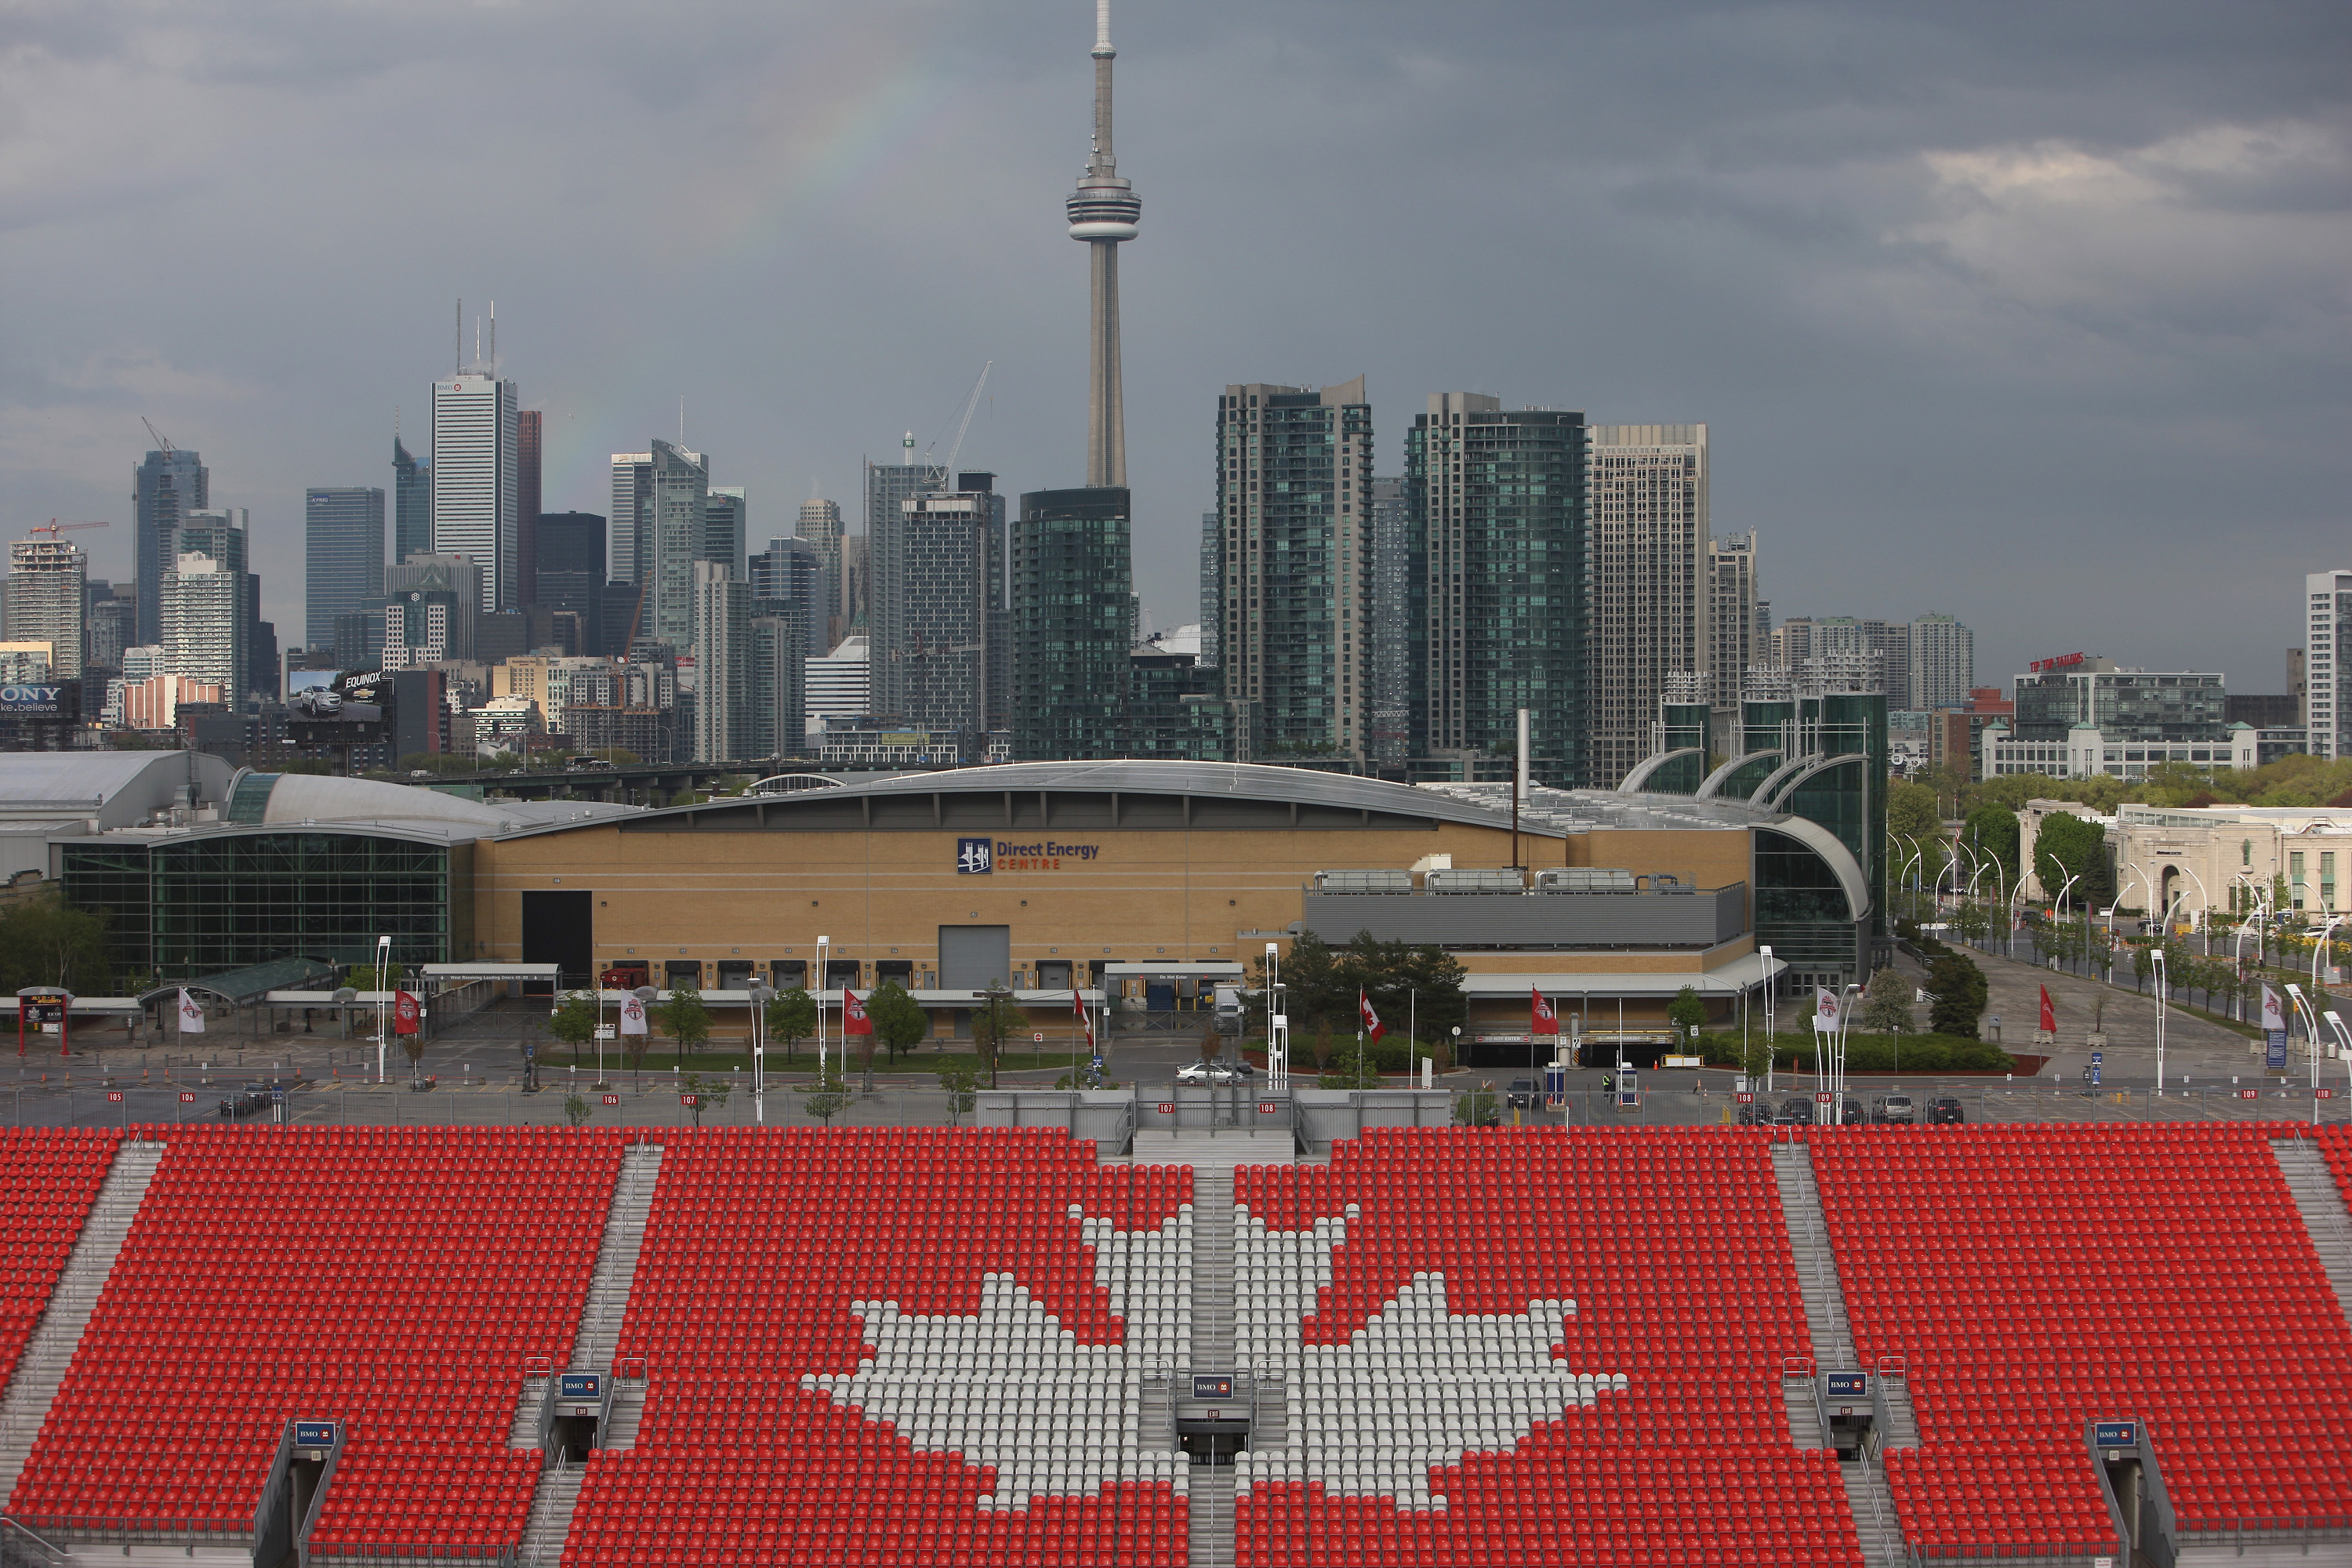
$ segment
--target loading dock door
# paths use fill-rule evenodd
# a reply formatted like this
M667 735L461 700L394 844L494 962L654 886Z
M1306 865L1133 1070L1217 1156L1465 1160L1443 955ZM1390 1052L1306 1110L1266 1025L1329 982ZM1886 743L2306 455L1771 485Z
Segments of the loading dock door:
M994 981L1011 984L1010 929L1007 925L958 926L939 926L940 983L942 989L983 989Z
M593 972L593 892L566 890L525 890L522 894L522 958L526 963L555 963L560 969L560 985L568 988L587 986ZM525 991L544 994L544 986L526 982Z

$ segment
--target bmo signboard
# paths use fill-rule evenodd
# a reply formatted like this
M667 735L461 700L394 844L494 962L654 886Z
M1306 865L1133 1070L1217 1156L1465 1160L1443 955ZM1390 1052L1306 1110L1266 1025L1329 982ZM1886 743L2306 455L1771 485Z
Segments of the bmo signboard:
M0 684L0 717L28 719L73 719L79 707L79 683L39 683Z

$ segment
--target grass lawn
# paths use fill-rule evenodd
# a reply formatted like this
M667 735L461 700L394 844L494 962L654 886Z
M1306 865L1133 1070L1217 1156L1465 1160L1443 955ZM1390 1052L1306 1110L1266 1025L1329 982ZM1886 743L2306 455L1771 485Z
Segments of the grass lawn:
M691 1052L682 1059L660 1042L645 1055L642 1072L648 1079L657 1074L718 1073L738 1069L748 1078L752 1064L748 1050ZM985 1076L985 1066L971 1051L950 1052L927 1047L903 1053L894 1066L884 1049L876 1050L875 1074L919 1077L927 1083L940 1071L960 1064ZM1059 1072L1087 1064L1088 1057L1048 1050L1039 1056L1024 1050L1003 1052L998 1060L1001 1074L1042 1068ZM770 1048L766 1059L767 1074L772 1078L814 1078L817 1058L814 1045L804 1041L790 1061L781 1048ZM541 1070L553 1083L559 1075L568 1077L571 1065L567 1047L541 1056ZM608 1048L604 1058L606 1078L623 1081L634 1076L623 1054ZM845 1064L829 1041L829 1060L853 1081L863 1072L861 1062L855 1052ZM578 1066L583 1081L594 1075L596 1058L591 1050L583 1054Z

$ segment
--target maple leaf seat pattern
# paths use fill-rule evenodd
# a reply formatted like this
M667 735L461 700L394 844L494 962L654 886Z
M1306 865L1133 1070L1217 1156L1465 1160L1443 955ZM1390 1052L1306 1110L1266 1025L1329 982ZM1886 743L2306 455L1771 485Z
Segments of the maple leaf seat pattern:
M1693 1129L1622 1132L1424 1129L1379 1131L1335 1147L1329 1167L1243 1167L1235 1184L1236 1354L1244 1368L1283 1372L1288 1430L1256 1437L1238 1468L1237 1560L1243 1565L1356 1563L1861 1563L1833 1454L1791 1447L1779 1383L1783 1356L1809 1354L1809 1339L1765 1141L1738 1130Z
M1812 1137L1811 1152L1858 1352L1866 1367L1891 1357L1905 1366L1922 1447L1888 1454L1887 1478L1907 1542L1929 1554L2112 1552L2115 1531L2083 1438L2086 1421L2126 1417L2145 1420L2183 1534L2204 1531L2352 1526L2352 1464L2338 1443L2296 1443L2284 1435L2352 1432L2352 1334L2268 1143L2312 1130L2277 1124L2206 1123L2086 1126L1998 1125L1938 1131L1854 1128ZM2343 1129L2319 1136L2341 1180L2352 1168Z
M1098 1166L1091 1145L1036 1129L735 1131L670 1142L616 1355L623 1364L643 1358L648 1394L635 1447L593 1457L563 1562L631 1568L718 1563L1121 1564L1170 1568L1187 1560L1188 1462L1140 1430L1142 1380L1175 1370L1190 1340L1191 1173L1183 1167Z

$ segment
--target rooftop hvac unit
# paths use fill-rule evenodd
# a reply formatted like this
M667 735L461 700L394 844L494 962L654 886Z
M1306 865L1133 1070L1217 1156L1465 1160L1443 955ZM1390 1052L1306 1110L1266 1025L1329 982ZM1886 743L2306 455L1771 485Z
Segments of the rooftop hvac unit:
M1413 889L1411 871L1397 869L1332 869L1315 872L1315 885L1318 890L1335 893L1409 893Z
M1515 869L1487 870L1465 869L1430 870L1424 877L1424 888L1428 892L1452 894L1480 893L1517 893L1525 891L1523 873Z
M1596 868L1556 868L1543 869L1538 873L1538 889L1543 892L1628 893L1635 890L1636 877L1628 869Z

